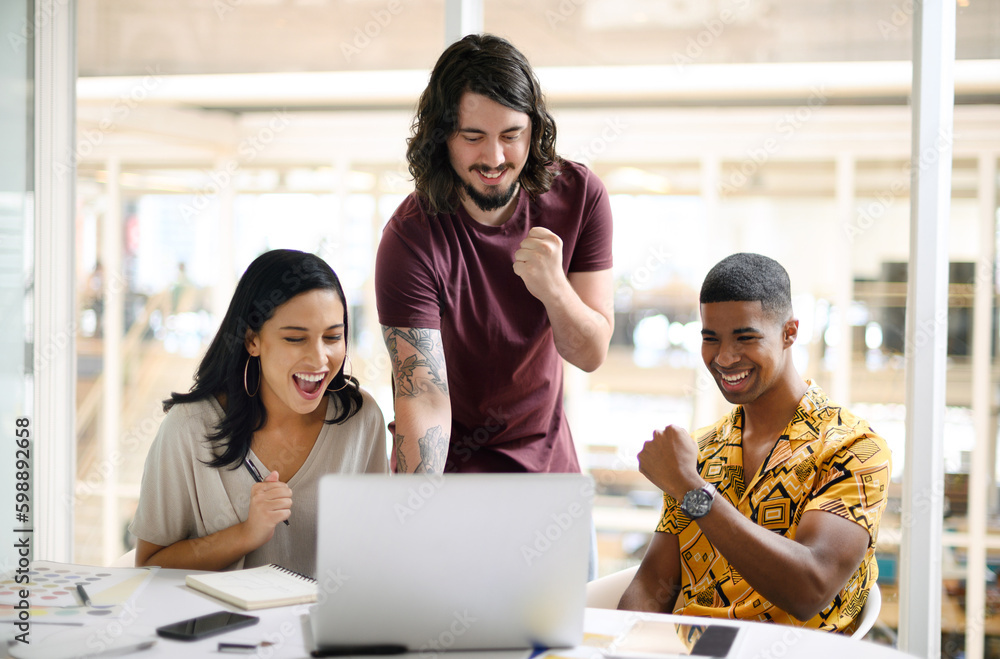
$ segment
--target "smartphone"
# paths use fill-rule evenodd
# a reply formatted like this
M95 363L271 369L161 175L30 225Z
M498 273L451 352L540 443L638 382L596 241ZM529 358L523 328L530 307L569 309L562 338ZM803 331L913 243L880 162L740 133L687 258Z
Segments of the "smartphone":
M740 631L738 627L717 625L697 626L682 625L664 621L640 620L633 625L624 636L618 639L602 652L607 659L658 659L679 658L690 659L701 658L722 659L728 656L734 656L733 649Z
M190 641L199 639L255 624L259 621L258 617L226 611L219 611L159 627L156 630L158 635L167 638Z
M732 647L738 634L739 628L732 626L712 625L707 627L695 643L691 651L691 655L716 658L724 658L731 655Z

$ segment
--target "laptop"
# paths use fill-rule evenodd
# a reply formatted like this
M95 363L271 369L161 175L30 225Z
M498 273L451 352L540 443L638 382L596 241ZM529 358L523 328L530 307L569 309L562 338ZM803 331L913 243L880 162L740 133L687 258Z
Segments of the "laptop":
M592 525L591 508L594 486L590 476L571 474L328 475L320 479L316 574L320 597L310 612L312 639L318 651L371 653L410 652L433 653L454 650L495 650L575 646L581 644Z

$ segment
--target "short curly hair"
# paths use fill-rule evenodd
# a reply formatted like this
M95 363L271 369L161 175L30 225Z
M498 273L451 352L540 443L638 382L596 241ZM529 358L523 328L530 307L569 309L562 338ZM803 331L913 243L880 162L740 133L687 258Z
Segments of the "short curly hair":
M479 94L507 107L528 115L531 122L531 143L526 163L519 177L520 184L531 196L547 192L558 173L558 157L555 152L556 128L554 120L546 108L540 85L528 61L509 41L495 35L484 34L466 36L446 49L433 68L428 85L420 96L407 148L408 169L414 179L417 192L427 199L432 213L452 213L458 205L461 182L451 166L447 141L458 130L458 107L463 94L469 92Z
M701 289L699 301L703 304L707 303L735 301L744 302L760 301L764 311L777 320L784 321L792 316L792 308L790 290L790 279L786 270L776 261L763 255L752 253L736 253L727 257L714 266L706 276Z

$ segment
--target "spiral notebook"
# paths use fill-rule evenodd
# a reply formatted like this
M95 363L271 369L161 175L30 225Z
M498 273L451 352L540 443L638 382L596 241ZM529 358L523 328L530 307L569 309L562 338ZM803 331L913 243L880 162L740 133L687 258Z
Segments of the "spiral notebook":
M246 610L250 610L313 602L317 600L318 588L315 579L274 564L243 570L186 575L186 585L190 587Z

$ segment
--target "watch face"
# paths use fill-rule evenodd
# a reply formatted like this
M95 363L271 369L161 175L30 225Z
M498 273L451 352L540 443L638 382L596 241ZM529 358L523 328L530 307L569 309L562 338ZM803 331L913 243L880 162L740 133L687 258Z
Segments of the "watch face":
M686 493L680 506L681 510L693 519L700 518L710 511L713 497L699 488Z

